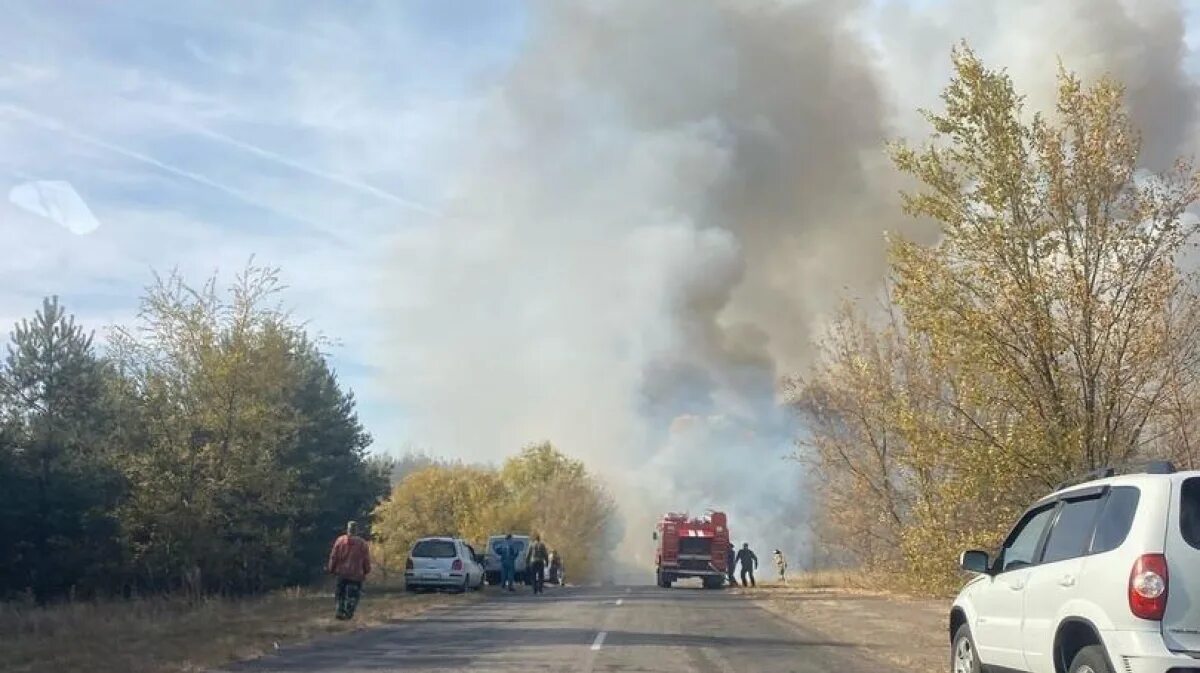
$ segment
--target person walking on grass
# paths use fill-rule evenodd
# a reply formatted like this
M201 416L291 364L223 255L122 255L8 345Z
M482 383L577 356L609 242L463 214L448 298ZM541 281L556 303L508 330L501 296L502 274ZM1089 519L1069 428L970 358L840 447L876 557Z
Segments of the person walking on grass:
M785 557L779 549L774 550L774 561L777 568L779 581L781 583L786 583L786 575L787 563Z
M353 617L362 592L362 585L371 569L368 542L357 535L357 523L351 520L347 525L345 534L338 537L334 543L328 560L326 571L337 578L335 597L336 601L336 619L347 620Z
M747 586L747 578L749 578L749 586L756 587L754 572L757 568L758 564L757 556L750 549L748 543L744 543L742 548L737 554L736 558L741 567L740 575L743 588Z
M541 540L539 535L535 534L527 550L526 561L527 572L531 573L534 594L544 593L545 569L549 555L547 547Z

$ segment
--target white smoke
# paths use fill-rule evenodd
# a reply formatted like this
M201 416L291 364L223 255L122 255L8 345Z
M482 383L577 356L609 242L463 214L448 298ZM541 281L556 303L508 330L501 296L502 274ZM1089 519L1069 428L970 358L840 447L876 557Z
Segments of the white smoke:
M850 2L723 2L600 0L537 5L527 46L510 71L482 96L476 127L463 131L462 164L445 219L407 235L396 251L395 273L389 288L396 340L388 380L411 415L414 438L440 452L476 459L497 459L527 442L548 439L607 476L626 514L626 551L648 563L650 524L665 510L727 510L734 537L765 552L778 547L794 558L806 546L808 505L801 466L785 460L798 428L778 403L776 380L807 365L814 335L843 292L870 294L884 275L883 230L931 238L936 230L900 215L895 195L899 184L883 153L883 142L899 134L924 134L912 109L933 104L948 75L949 48L961 37L970 37L990 64L1011 66L1019 85L1052 97L1056 56L1089 76L1110 69L1128 81L1152 162L1181 148L1195 123L1195 84L1185 73L1181 11L1176 3L1069 0L1044 8L1034 1L953 1L917 9Z

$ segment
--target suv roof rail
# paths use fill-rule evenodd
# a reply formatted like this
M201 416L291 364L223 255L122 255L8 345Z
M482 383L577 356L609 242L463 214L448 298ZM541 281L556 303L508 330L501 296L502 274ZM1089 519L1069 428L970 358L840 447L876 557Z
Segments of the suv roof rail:
M1055 485L1052 490L1057 491L1069 486L1090 481L1114 476L1116 470L1112 467L1103 467L1081 474L1069 478Z
M1172 474L1177 470L1170 460L1151 460L1128 464L1118 467L1109 466L1093 470L1083 474L1072 477L1054 486L1053 490L1057 491L1068 486L1122 474Z

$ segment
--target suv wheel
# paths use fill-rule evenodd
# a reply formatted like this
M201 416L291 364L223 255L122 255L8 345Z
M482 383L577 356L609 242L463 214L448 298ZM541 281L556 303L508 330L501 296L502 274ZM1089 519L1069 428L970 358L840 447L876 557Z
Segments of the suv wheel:
M1072 661L1069 669L1070 673L1113 673L1102 646L1096 645L1091 645L1080 649Z
M964 623L956 631L951 650L951 665L953 673L980 673L981 669L976 649L968 626Z

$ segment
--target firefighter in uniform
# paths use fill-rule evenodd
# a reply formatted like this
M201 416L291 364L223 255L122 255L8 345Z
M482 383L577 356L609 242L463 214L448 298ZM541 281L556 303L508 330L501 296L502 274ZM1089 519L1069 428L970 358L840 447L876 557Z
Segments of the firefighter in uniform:
M747 578L749 578L749 586L756 587L754 572L757 568L758 562L757 556L750 549L748 543L744 543L742 548L737 554L736 558L741 567L740 575L741 581L743 587L747 586Z
M774 550L774 561L777 568L779 580L782 583L786 582L786 575L787 563L785 557L779 549Z

